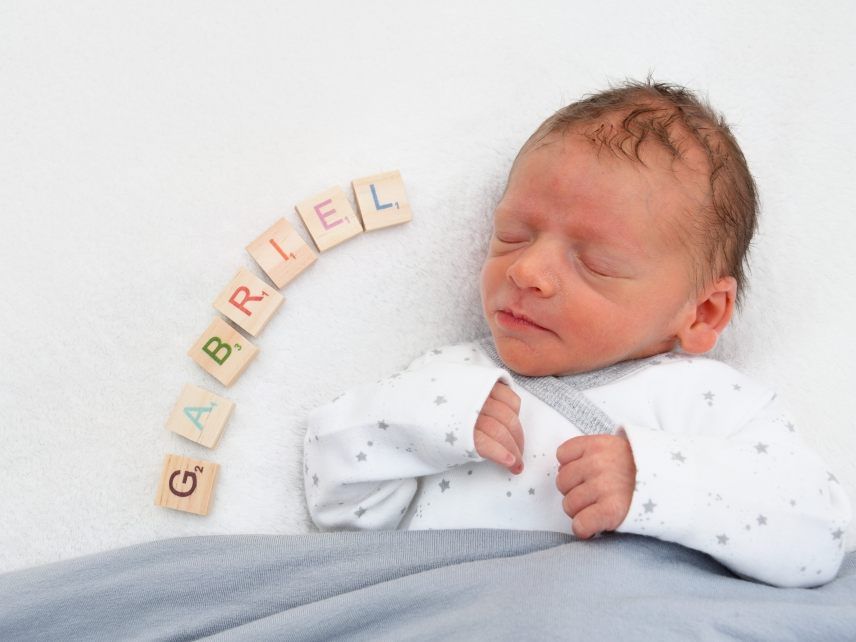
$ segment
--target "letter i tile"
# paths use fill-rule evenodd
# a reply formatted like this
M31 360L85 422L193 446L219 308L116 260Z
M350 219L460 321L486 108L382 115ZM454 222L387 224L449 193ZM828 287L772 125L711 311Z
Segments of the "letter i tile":
M277 222L245 248L278 288L282 288L318 259L316 254L289 223L286 219L280 218Z

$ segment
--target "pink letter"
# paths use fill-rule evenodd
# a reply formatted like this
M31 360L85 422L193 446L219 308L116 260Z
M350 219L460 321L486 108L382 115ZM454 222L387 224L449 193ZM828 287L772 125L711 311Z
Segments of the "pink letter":
M336 213L335 208L325 212L321 212L320 209L321 208L332 203L332 199L328 199L314 206L315 211L322 223L325 229L330 229L343 222L343 219L338 219L331 224L327 225L326 217L330 216Z

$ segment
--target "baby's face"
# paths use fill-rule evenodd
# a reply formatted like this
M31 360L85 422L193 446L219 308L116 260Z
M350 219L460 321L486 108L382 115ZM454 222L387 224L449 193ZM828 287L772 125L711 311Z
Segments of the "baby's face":
M482 272L481 291L483 310L502 360L515 372L532 376L568 374L587 371L622 361L667 351L675 347L677 331L695 308L690 252L680 238L682 228L675 222L696 210L704 192L701 175L676 162L673 175L664 169L670 162L664 150L649 149L641 154L648 166L616 157L606 148L598 153L586 139L572 130L546 138L550 143L530 150L520 157L494 215L494 231Z

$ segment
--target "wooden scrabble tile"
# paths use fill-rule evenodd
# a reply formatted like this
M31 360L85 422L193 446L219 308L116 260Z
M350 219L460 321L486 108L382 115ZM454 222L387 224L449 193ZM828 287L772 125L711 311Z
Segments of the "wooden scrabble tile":
M315 262L318 256L285 219L281 218L260 236L245 248L277 287L281 288L298 276L301 272Z
M281 294L247 269L240 268L237 274L215 300L213 305L216 309L251 335L256 336L269 320L284 300Z
M365 230L369 231L404 223L412 220L412 213L403 182L399 170L388 172L353 180L352 185Z
M219 468L219 464L190 458L174 454L167 454L155 500L155 505L207 516L212 495L214 482Z
M363 232L363 229L358 216L356 216L343 190L336 186L301 202L295 207L318 248L322 252L331 248Z
M184 437L209 448L216 448L225 425L235 406L234 402L204 389L190 384L186 384L166 422L166 428Z
M230 386L246 368L259 350L237 330L233 328L219 317L215 317L210 325L188 352L189 356L206 371L226 386Z

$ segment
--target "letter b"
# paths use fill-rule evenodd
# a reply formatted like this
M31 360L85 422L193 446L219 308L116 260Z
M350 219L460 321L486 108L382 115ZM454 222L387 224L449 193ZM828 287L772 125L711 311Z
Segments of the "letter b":
M215 336L210 338L203 346L202 350L212 358L218 365L222 365L229 357L232 351L232 347L223 342L220 338ZM214 348L209 348L214 342L218 345ZM225 354L218 356L221 352L225 350Z

